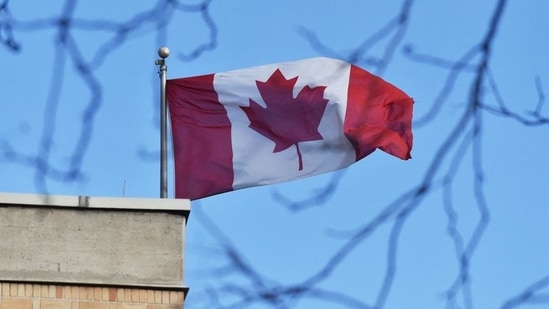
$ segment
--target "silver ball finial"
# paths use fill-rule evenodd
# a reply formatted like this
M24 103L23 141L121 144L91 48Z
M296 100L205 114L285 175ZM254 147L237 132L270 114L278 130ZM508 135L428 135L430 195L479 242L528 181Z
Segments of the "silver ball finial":
M158 49L158 55L162 58L164 59L168 57L170 52L168 47L163 46Z

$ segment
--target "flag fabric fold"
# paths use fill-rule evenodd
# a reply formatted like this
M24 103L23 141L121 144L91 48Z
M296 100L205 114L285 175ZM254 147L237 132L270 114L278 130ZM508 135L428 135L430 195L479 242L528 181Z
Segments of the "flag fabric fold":
M277 183L315 175L344 168L379 149L401 159L409 159L412 146L411 124L413 105L413 100L401 90L380 78L354 65L335 59L319 57L292 62L273 64L220 73L167 80L166 88L172 130L175 168L175 198L196 199L247 187Z

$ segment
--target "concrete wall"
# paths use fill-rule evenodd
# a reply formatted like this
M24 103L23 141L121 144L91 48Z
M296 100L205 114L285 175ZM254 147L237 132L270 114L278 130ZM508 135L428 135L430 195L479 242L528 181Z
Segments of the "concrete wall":
M68 286L93 286L100 289L118 287L122 289L145 289L169 292L186 291L184 284L184 254L185 226L190 207L189 200L157 199L106 198L70 196L52 196L9 194L0 194L0 284L36 284L61 286L64 290Z

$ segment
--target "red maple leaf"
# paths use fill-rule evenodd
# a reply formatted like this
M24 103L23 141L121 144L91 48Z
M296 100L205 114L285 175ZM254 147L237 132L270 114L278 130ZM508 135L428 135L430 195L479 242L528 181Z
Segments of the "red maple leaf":
M299 170L303 169L302 155L298 143L304 141L322 140L323 138L317 130L329 100L323 98L325 86L318 86L313 88L306 86L300 91L296 98L293 97L293 90L299 76L287 80L278 68L266 82L256 81L258 89L267 107L265 108L258 104L254 100L249 99L250 107L241 107L250 121L249 127L276 143L272 153L280 152L295 144L299 160Z

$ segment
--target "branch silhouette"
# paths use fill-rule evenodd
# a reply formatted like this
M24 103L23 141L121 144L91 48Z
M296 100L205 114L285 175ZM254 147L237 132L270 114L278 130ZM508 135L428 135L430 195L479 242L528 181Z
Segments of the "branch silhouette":
M389 308L399 276L403 256L402 240L412 219L425 204L426 199L440 194L440 209L445 218L447 240L452 250L456 271L440 289L445 308L476 308L479 296L474 293L474 264L491 219L490 197L486 192L486 165L485 148L489 126L486 121L487 116L500 118L508 122L535 129L547 128L549 121L545 107L546 97L542 82L545 76L535 76L532 86L537 102L524 102L525 110L519 110L503 96L492 68L492 56L497 52L495 42L509 3L505 0L496 1L479 40L464 48L454 60L415 46L409 31L415 20L413 12L415 1L403 0L396 13L377 29L370 30L352 51L339 51L321 40L322 34L305 27L298 29L298 33L316 53L370 66L377 75L385 74L400 54L409 62L432 68L445 74L438 84L432 86L435 96L423 113L415 116L414 131L427 128L439 119L457 92L459 82L467 83L463 101L446 127L447 131L437 144L418 180L396 195L371 217L343 231L333 229L326 235L338 243L331 253L318 257L320 265L309 273L290 282L284 282L270 278L267 271L258 266L202 209L199 201L194 204L191 220L196 220L214 242L214 246L204 251L204 255L216 258L221 265L207 269L202 275L215 281L202 290L190 290L195 302L206 308L296 308L304 300L320 301L330 307L374 309ZM3 132L0 138L0 163L20 166L33 171L35 191L48 193L50 181L67 182L84 182L87 178L82 168L95 133L95 125L105 99L104 84L98 72L115 53L135 38L149 33L157 38L153 50L169 38L172 24L182 12L196 14L206 27L205 41L187 50L174 50L180 62L193 61L218 47L219 28L212 13L213 0L195 1L191 4L174 0L159 0L145 10L132 11L126 20L88 19L75 15L79 0L65 0L59 12L47 17L25 20L15 16L10 8L13 2L2 0L0 4L0 46L15 57L25 50L24 40L18 38L24 34L53 33L54 50L49 61L50 76L47 95L42 106L42 120L38 142L32 152L19 149L14 138ZM328 288L326 283L338 273L349 259L384 227L388 229L385 244L383 273L372 296L355 295L343 289ZM68 83L68 70L76 71L77 82L87 90L80 104L80 123L68 153L60 161L55 150L62 112L68 105L60 98ZM329 205L346 174L343 170L333 174L328 182L305 197L298 199L279 190L272 190L272 199L296 216ZM509 309L529 304L548 304L549 296L545 290L549 285L549 277L545 275L514 295L507 296L500 308ZM464 174L473 201L470 205L459 202L457 196L458 176ZM82 42L85 34L106 34L106 38L90 50ZM468 205L478 218L469 229L459 225L465 220L461 212ZM142 147L137 154L142 160L157 161L157 152Z
M94 132L95 118L103 103L102 83L96 72L110 56L133 36L143 32L161 31L169 21L174 12L181 11L196 13L203 18L211 33L207 47L201 45L192 50L186 60L192 60L216 46L216 27L208 12L210 0L191 5L171 0L158 1L151 9L136 13L126 21L120 22L113 20L98 19L90 20L73 17L79 0L66 0L58 15L47 18L25 21L21 21L11 14L9 0L4 0L0 5L0 43L13 52L20 52L24 45L17 43L16 37L18 32L31 32L35 33L54 28L56 34L54 40L56 48L53 56L49 91L45 104L40 141L35 155L24 154L14 148L8 139L3 139L0 159L6 162L28 166L34 170L34 180L36 191L43 193L48 193L48 180L55 180L65 182L82 181L86 179L81 167ZM67 164L63 166L52 164L51 152L55 137L59 110L63 108L60 96L65 86L65 73L71 66L76 70L81 83L87 88L90 97L83 107L78 137L75 142ZM111 35L110 39L101 44L89 61L82 55L81 45L78 41L76 31L105 32Z
M530 304L538 305L541 304L549 304L549 293L540 293L540 289L541 290L549 286L549 275L546 275L526 288L526 289L517 295L511 298L503 304L500 308L503 309L510 309L517 308L520 306Z
M266 278L256 270L250 271L249 264L242 265L244 259L236 257L234 247L225 247L225 255L235 271L246 276L252 283L252 287L230 284L226 290L239 300L227 307L216 301L215 308L246 308L259 301L276 308L290 308L296 299L312 296L311 291L319 289L321 283L330 278L354 251L384 225L391 225L387 243L385 274L376 297L369 303L357 303L358 307L381 309L385 307L398 274L400 239L406 228L406 223L423 204L425 197L437 191L442 191L442 206L447 218L447 234L453 245L458 269L454 279L445 292L446 308L475 308L472 283L474 276L472 269L476 252L490 223L490 210L485 191L485 179L483 149L485 131L484 116L488 113L515 120L526 126L537 126L546 124L547 119L542 114L545 98L540 78L536 78L535 86L539 98L531 113L521 114L511 111L506 105L499 92L494 77L489 69L497 33L508 1L501 0L496 3L487 26L485 35L456 60L450 60L432 55L416 53L412 45L403 45L402 52L409 60L422 63L448 71L436 98L427 113L416 118L414 124L416 128L428 125L435 120L455 89L458 78L465 76L470 78L469 91L466 105L459 119L437 148L420 182L388 204L371 220L355 228L353 232L332 232L333 236L344 240L341 246L326 260L321 268L297 284L289 284L283 289L279 283L265 284ZM346 55L321 42L318 35L311 30L302 28L298 32L321 54L369 64L375 68L377 73L382 74L405 37L412 1L405 1L398 16L391 20L367 39L351 53ZM472 176L471 187L478 219L468 237L458 226L459 216L455 203L453 193L458 171L463 170L466 155L470 155ZM308 209L325 204L337 189L343 174L335 174L322 190L314 190L310 197L298 200L274 190L273 198L292 211ZM548 283L546 277L501 307L510 308L519 302L546 302L547 294L534 294ZM368 53L377 44L385 40L389 39L382 56L377 59ZM486 86L495 98L498 105L494 107L485 103ZM354 304L339 299L338 303L343 307L354 308ZM227 238L214 236L219 242ZM213 230L210 222L208 230ZM215 299L221 298L218 292Z

